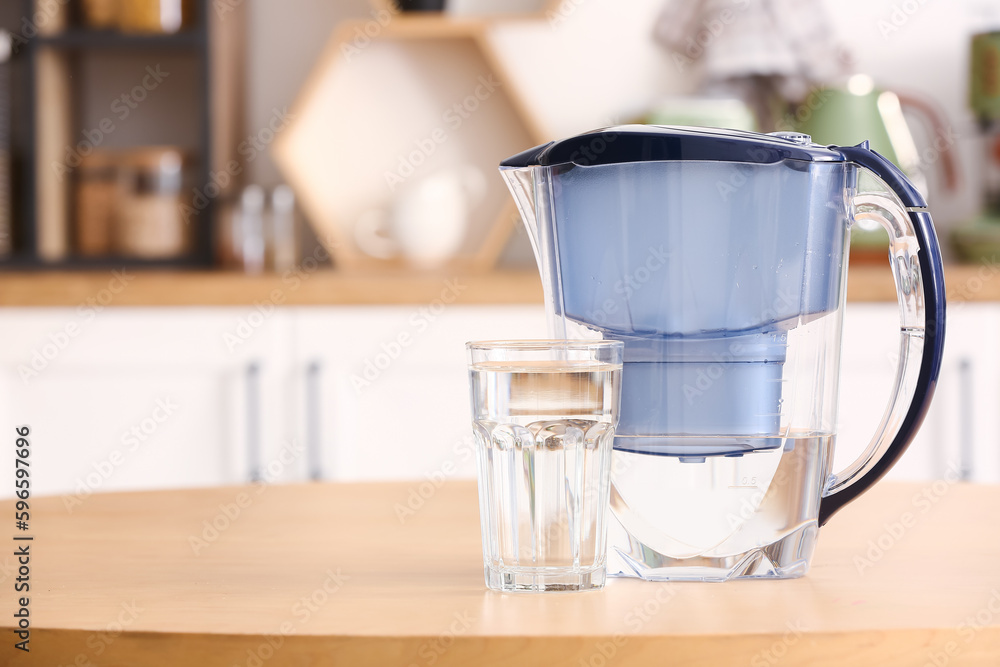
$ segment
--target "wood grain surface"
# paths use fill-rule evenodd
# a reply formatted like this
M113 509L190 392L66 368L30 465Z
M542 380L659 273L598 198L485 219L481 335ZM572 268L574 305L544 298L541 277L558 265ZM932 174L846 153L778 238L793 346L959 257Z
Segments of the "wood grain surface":
M110 306L181 306L252 305L265 300L291 305L359 305L426 304L440 297L452 280L463 285L457 303L474 304L529 304L542 302L542 287L535 269L461 273L415 273L402 270L355 272L300 269L289 273L249 276L235 272L178 272L129 270L127 287L108 295L102 295L114 277L111 271L0 273L0 306L77 306L89 299L97 299ZM948 266L945 272L948 303L1000 301L1000 267L995 272L992 264ZM897 294L888 268L863 264L850 267L847 300L855 302L895 302Z
M31 654L14 651L11 631L0 651L0 664L31 665L171 666L180 664L269 666L334 665L810 665L999 665L1000 653L1000 533L995 529L1000 487L954 484L880 484L823 527L812 572L798 580L660 584L615 579L601 592L537 595L493 593L484 589L475 483L450 481L436 488L431 482L234 487L164 492L94 494L70 512L60 497L32 500ZM4 565L2 627L12 627L11 558ZM0 515L13 516L12 501L1 502Z

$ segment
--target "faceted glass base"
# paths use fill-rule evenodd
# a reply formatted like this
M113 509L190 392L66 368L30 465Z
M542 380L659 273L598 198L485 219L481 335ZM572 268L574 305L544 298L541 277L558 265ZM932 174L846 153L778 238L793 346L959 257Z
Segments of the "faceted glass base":
M602 566L588 571L575 571L559 568L511 568L499 569L486 565L484 569L486 584L490 589L505 592L562 592L592 590L598 590L604 587L606 579L606 568Z
M611 576L633 577L651 581L674 581L685 580L721 582L736 579L764 578L779 579L798 578L807 573L815 546L818 529L816 522L809 522L770 545L755 548L739 554L709 557L675 558L661 554L632 538L628 553L613 547L609 550L608 567Z

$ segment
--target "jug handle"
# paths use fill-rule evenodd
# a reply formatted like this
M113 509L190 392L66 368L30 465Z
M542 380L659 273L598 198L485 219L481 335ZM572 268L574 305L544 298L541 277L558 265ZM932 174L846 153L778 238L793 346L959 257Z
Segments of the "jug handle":
M850 161L871 172L894 194L858 194L853 201L854 216L876 219L890 235L890 261L896 285L900 311L901 347L895 387L877 432L863 454L844 470L831 477L820 504L819 525L825 524L833 514L863 493L887 473L905 451L922 423L931 402L941 367L945 334L945 291L941 253L932 220L923 197L898 168L864 144L837 149Z

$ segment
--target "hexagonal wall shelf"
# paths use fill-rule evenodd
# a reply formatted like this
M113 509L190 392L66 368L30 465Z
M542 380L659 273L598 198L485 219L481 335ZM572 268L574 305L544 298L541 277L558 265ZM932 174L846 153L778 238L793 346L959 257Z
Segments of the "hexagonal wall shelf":
M275 156L283 173L298 193L308 218L341 268L387 267L403 262L386 258L392 251L372 252L373 245L391 246L383 227L400 224L397 203L422 181L441 174L475 174L479 192L468 199L470 204L461 247L448 264L465 268L492 268L519 219L496 169L500 159L541 142L540 134L521 100L508 84L485 36L487 22L432 16L395 16L383 26L376 19L340 25L293 108L293 123L275 142Z
M492 20L513 20L546 18L547 11L559 11L559 4L565 2L571 8L574 0L446 0L444 13L445 17L471 17L488 18ZM369 4L376 10L394 9L396 0L369 0ZM575 0L578 3L584 0Z

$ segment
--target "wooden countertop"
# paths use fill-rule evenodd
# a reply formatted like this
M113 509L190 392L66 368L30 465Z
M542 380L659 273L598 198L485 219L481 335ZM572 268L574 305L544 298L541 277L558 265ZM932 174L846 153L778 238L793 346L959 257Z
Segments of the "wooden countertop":
M285 274L268 273L254 276L228 271L179 272L127 270L124 280L116 278L111 272L76 272L0 273L0 306L76 306L103 293L110 306L246 306L264 301L302 306L425 304L442 297L468 304L542 303L541 282L536 271L440 274L385 271L347 274L331 270Z
M405 272L346 274L331 270L251 276L233 272L180 272L128 270L123 284L111 271L65 272L0 273L0 306L77 306L94 298L110 306L244 306L267 300L296 305L357 305L426 304L442 296L458 281L457 302L468 304L521 304L542 303L542 291L537 271L531 270L454 274L417 274ZM1000 301L1000 267L956 265L946 269L949 302L979 302ZM897 299L891 276L886 267L861 264L850 268L847 299L859 302L893 302Z
M696 665L919 666L941 655L949 666L1000 665L1000 533L995 529L1000 487L953 484L882 484L843 511L821 530L813 571L799 580L669 584L613 579L602 592L542 595L493 593L484 589L475 483L450 481L442 483L324 484L93 495L69 512L59 497L32 499L30 655L14 651L12 633L5 629L1 663L10 665L199 666L386 665L417 666ZM12 628L12 559L4 563L2 628ZM13 523L13 501L4 500L0 513ZM409 502L416 510L401 520L399 510Z

